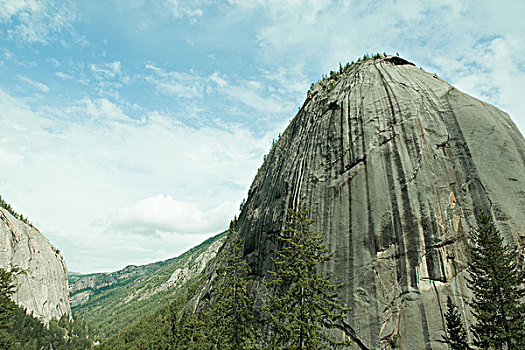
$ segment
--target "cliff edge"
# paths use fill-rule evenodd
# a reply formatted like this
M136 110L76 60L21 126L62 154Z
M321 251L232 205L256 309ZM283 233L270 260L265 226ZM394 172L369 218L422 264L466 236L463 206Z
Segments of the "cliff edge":
M65 262L58 249L51 244L37 229L17 219L7 210L0 208L0 267L9 270L16 268L22 271L16 275L16 284L17 290L13 298L18 305L24 308L46 324L53 318L59 318L65 314L71 314L68 292L67 269Z

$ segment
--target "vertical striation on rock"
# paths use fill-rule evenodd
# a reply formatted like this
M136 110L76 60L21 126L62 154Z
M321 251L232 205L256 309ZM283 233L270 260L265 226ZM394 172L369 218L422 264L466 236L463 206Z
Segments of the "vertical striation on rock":
M369 349L447 349L442 342L446 296L451 295L456 304L464 307L470 295L465 282L465 268L468 261L467 236L476 226L476 215L482 211L491 215L509 245L523 247L525 227L525 140L507 114L458 90L434 75L427 73L401 58L389 56L352 65L340 75L319 82L309 92L303 106L272 149L253 182L237 225L240 234L245 240L245 255L254 273L262 278L272 266L286 209L303 202L309 206L317 226L334 257L322 268L345 283L341 296L345 304L353 308L349 321L361 342ZM468 310L463 315L468 322L473 322Z
M71 314L68 293L67 268L64 260L58 249L51 244L37 229L17 219L4 209L0 207L0 267L9 270L17 267L21 272L16 275L16 283L17 291L14 295L14 301L43 322L47 323L53 318L59 318L65 314Z

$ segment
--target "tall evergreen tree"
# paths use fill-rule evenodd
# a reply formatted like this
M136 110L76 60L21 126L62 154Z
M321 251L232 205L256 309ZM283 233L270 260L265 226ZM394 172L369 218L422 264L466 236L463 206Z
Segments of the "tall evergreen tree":
M238 234L235 230L235 219L230 224L226 243L216 257L218 266L216 279L212 289L208 306L204 313L205 318L209 320L210 339L214 349L228 349L237 350L254 348L256 339L256 328L253 313L253 303L248 294L247 286L248 268L246 261L242 259L242 242Z
M211 334L210 330L213 326L205 316L201 312L189 315L183 315L182 319L179 322L180 332L175 344L174 349L183 350L208 350L214 348L213 340L210 335Z
M269 348L304 349L327 349L339 344L348 344L349 340L339 341L332 338L328 331L342 326L345 316L349 309L342 306L340 301L337 297L337 290L343 285L339 284L332 284L328 276L318 270L321 264L327 261L331 258L320 234L310 227L315 221L309 218L309 209L304 205L300 205L297 210L289 210L283 233L279 238L285 245L274 260L277 272L270 272L273 278L267 284L273 291L266 310L271 334Z
M0 348L5 349L9 349L13 345L14 341L9 330L11 326L11 320L15 306L14 302L10 299L15 292L14 273L1 268L0 269Z
M467 334L464 327L457 306L453 302L449 295L447 298L447 311L445 315L446 321L447 331L447 335L444 340L449 344L451 350L469 350L471 349L467 341Z
M479 228L475 233L470 247L471 257L471 262L468 269L471 274L467 284L474 294L470 305L477 320L476 324L472 327L476 338L474 344L484 349L505 349L509 350L525 348L525 272L518 267L518 251L505 245L502 238L488 216L482 214L479 218Z
M165 314L161 316L164 329L164 336L167 340L167 348L171 350L172 349L176 349L176 345L177 341L180 337L179 316L178 314L180 310L177 299L174 299L165 310Z

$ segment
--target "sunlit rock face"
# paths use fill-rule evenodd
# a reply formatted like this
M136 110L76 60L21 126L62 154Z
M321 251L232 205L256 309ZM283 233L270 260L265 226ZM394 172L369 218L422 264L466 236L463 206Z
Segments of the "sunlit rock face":
M357 348L448 349L442 341L447 295L451 296L463 310L471 295L466 286L465 269L468 259L467 238L476 226L476 214L485 212L491 215L509 245L525 246L525 140L506 113L459 91L439 78L400 58L389 56L354 65L336 77L319 82L309 92L303 106L270 152L255 178L237 225L240 234L245 240L245 255L254 273L263 278L273 266L272 260L279 245L277 237L282 227L284 212L302 202L309 206L317 230L323 233L327 245L335 256L322 267L337 280L346 283L339 296L353 310L348 321L356 332ZM467 322L473 322L468 310L462 312Z
M65 314L71 314L69 302L67 276L67 268L64 260L58 249L51 244L37 229L15 218L6 210L0 207L0 267L9 270L16 268L20 271L16 276L15 280L17 291L14 295L14 301L43 322L47 323L53 318L59 318Z

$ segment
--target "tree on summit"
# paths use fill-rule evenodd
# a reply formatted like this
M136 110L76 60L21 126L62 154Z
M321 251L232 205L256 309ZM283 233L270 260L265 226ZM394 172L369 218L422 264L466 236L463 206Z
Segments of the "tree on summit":
M327 331L341 328L349 308L343 307L337 296L337 291L343 284L332 284L328 276L318 270L321 264L329 260L332 256L323 242L323 237L310 227L315 221L309 218L309 209L304 205L300 205L297 210L289 210L283 231L279 238L285 245L277 254L277 258L273 260L278 270L270 273L273 278L268 281L267 285L273 292L266 308L267 320L270 332L269 348L299 349L327 349L337 345L344 345L349 344L349 340L338 341L332 338Z

